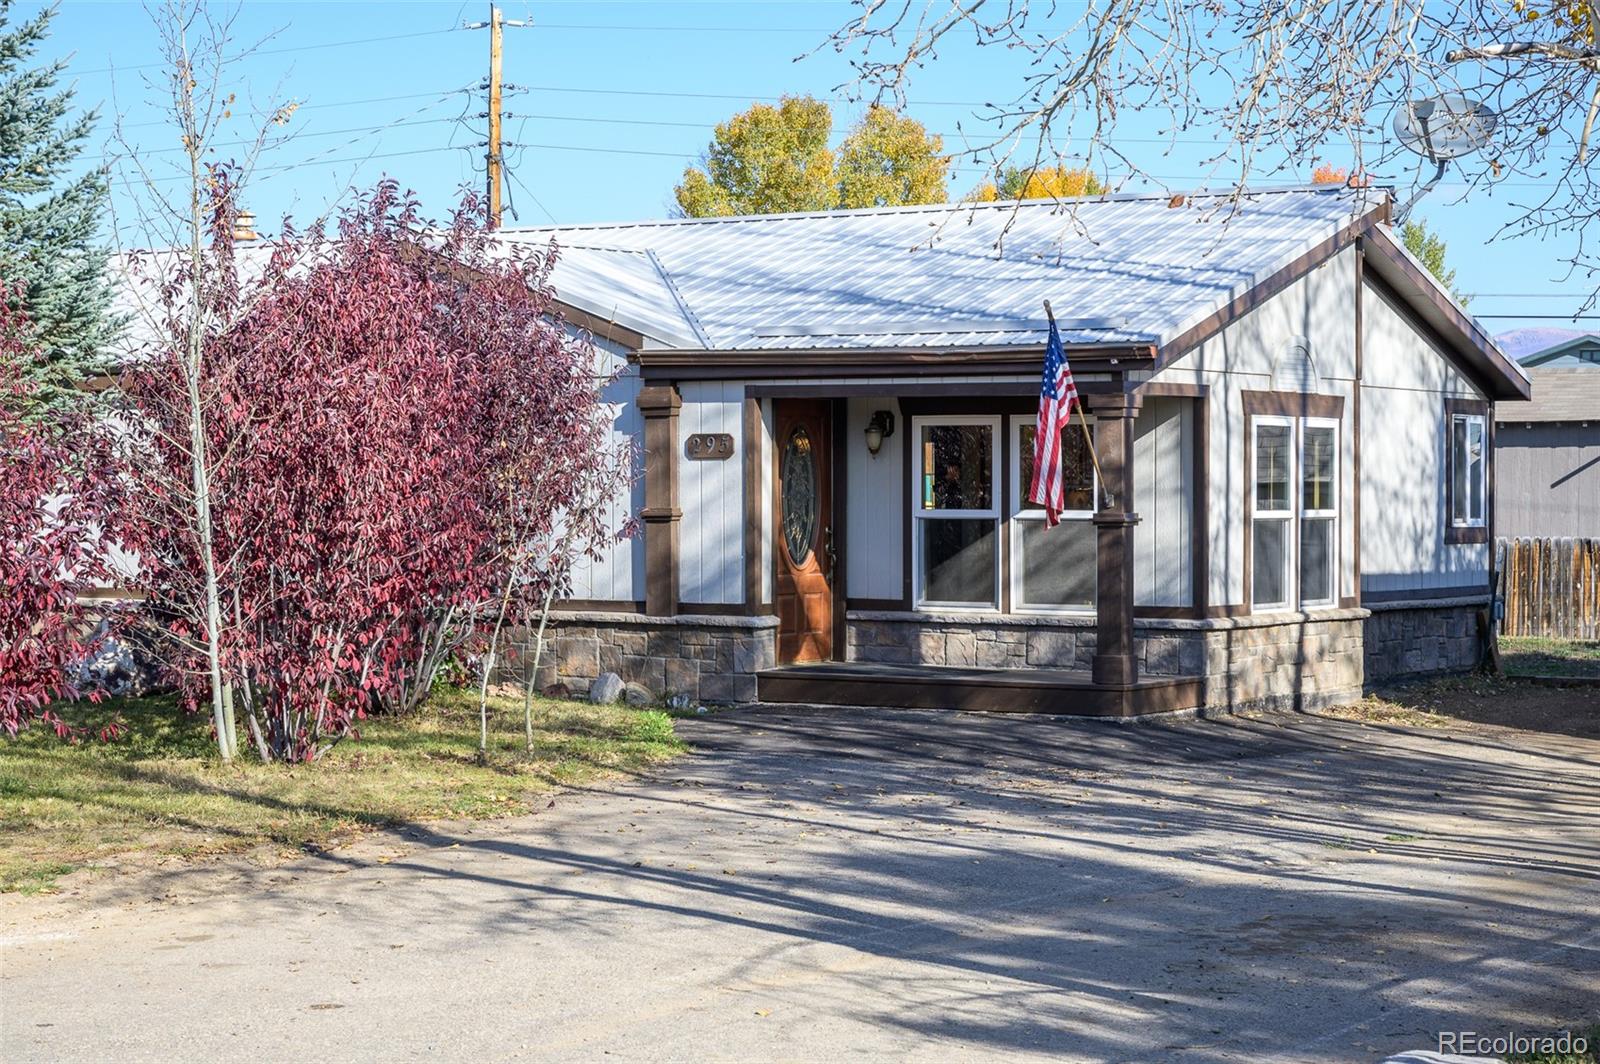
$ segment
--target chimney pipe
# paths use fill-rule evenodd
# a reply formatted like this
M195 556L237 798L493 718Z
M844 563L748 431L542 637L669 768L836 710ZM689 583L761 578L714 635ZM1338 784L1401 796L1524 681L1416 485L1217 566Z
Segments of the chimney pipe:
M233 227L232 237L235 242L250 242L260 239L254 229L254 216L252 211L242 210L237 213Z

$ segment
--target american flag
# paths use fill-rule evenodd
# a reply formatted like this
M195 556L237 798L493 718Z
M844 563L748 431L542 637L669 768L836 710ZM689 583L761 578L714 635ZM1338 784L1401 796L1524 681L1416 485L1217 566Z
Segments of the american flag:
M1047 528L1059 524L1059 514L1065 507L1062 464L1063 432L1069 423L1073 406L1078 404L1078 395L1055 322L1052 317L1043 369L1039 408L1034 443L1032 479L1027 498L1045 508Z

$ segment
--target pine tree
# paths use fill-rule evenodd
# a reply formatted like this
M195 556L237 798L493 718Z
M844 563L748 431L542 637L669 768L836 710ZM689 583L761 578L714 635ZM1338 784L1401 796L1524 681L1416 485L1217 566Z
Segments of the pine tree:
M94 111L71 117L73 90L56 88L66 63L61 59L33 68L29 63L47 36L57 9L52 6L12 29L12 0L0 0L0 282L10 286L11 307L25 311L31 323L33 345L43 352L44 364L35 371L47 402L68 395L76 382L99 367L116 325L110 312L111 293L105 275L107 252L95 246L96 232L108 198L108 180L103 167L72 176L96 118Z

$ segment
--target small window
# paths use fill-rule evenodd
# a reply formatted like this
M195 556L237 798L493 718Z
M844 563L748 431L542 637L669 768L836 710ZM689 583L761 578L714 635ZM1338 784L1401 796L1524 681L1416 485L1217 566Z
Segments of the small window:
M1262 418L1253 421L1252 606L1265 609L1287 608L1291 601L1290 574L1290 528L1294 517L1291 498L1293 479L1294 423L1289 418Z
M1454 528L1481 528L1485 527L1486 469L1486 418L1482 414L1451 414L1450 443L1450 469L1451 523Z
M1302 427L1301 498L1299 548L1299 598L1302 606L1332 604L1335 599L1335 543L1337 508L1337 427L1335 423L1307 420Z
M1094 468L1083 429L1077 423L1077 412L1062 438L1062 468L1066 509L1060 515L1060 525L1047 529L1043 508L1025 497L1032 481L1036 416L1012 417L1011 540L1011 588L1013 608L1019 611L1084 612L1095 608L1098 560L1095 529L1092 523L1096 486Z
M916 599L918 605L966 608L996 608L998 604L999 543L997 487L999 417L955 417L916 419L918 451L913 504Z

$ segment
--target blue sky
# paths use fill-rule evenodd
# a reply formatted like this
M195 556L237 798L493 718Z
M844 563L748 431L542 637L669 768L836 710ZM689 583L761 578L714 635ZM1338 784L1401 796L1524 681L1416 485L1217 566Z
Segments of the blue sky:
M531 20L534 27L506 30L505 81L525 88L506 95L511 225L662 217L683 168L702 153L715 123L754 100L799 92L830 98L850 76L846 61L826 50L801 59L849 16L842 2L504 2L505 18ZM291 139L263 157L248 203L269 232L285 211L303 220L318 215L343 190L390 174L420 195L429 213L445 214L463 182L481 186L485 99L472 91L487 69L487 32L454 28L487 18L487 2L322 2L246 3L236 25L241 46L269 36L254 55L231 67L241 101L301 100ZM1461 203L1462 187L1441 186L1416 211L1447 239L1459 289L1475 295L1472 307L1495 333L1524 324L1571 324L1502 318L1504 314L1572 313L1595 282L1565 276L1562 241L1533 238L1488 242L1517 213L1509 201L1537 190L1514 182ZM156 39L142 4L121 0L65 0L48 50L72 56L68 71L83 106L98 106L106 117L96 135L109 140L111 113L119 113L152 172L160 176L180 157L143 80L158 57ZM982 103L1015 94L1025 59L1002 50L953 47L912 83L910 112L956 148ZM1118 131L1118 146L1180 191L1205 183L1200 161L1212 145L1199 134L1170 147L1160 133L1163 115L1125 115ZM959 161L951 192L959 196L982 178L976 163ZM862 108L840 98L835 129L845 127ZM1410 184L1412 173L1378 174L1383 183ZM236 136L248 137L252 126L240 117ZM40 6L18 4L18 18Z

